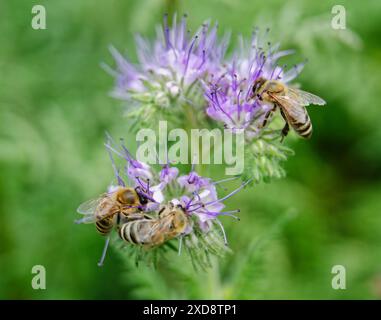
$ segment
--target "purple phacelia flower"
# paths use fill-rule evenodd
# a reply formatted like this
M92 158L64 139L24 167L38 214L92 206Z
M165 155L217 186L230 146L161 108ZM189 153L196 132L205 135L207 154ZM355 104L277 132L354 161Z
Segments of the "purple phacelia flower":
M207 188L203 189L200 193L194 194L192 198L185 196L182 197L181 200L182 205L193 215L197 217L200 228L203 232L209 231L211 225L208 221L216 219L219 215L223 214L222 210L225 206L223 203L218 201L218 196L214 185L209 185Z
M167 185L172 183L175 180L179 173L179 170L175 167L170 167L169 164L165 164L159 174L159 183L156 185L152 186L151 190L153 191L153 194L156 201L160 202L160 203L164 201L164 198L163 191L167 186Z
M223 233L225 243L228 244L223 226L218 217L226 215L238 219L234 214L239 212L239 210L223 211L225 207L224 202L226 200L244 188L250 181L247 181L230 193L219 199L215 185L217 184L209 179L205 179L209 182L204 184L197 191L192 192L192 196L187 195L183 195L180 202L187 213L197 218L198 225L203 232L208 232L212 226L211 222L215 221L220 227Z
M210 179L199 176L196 172L192 170L188 175L184 175L179 177L177 180L178 184L182 187L188 192L192 193L194 192L198 192L201 188L206 187L210 185L211 181Z
M135 186L140 194L148 200L148 202L143 209L147 211L153 211L158 209L160 205L165 205L170 202L176 205L180 205L189 217L193 217L202 232L208 232L211 227L211 221L216 221L223 231L223 226L218 220L219 216L227 215L235 217L234 214L239 210L227 211L223 211L225 206L224 201L229 198L243 188L249 182L246 182L226 196L219 198L217 192L216 185L226 180L215 182L211 179L200 175L192 168L190 172L177 178L179 170L168 163L159 172L155 172L150 166L133 158L131 154L123 144L117 147L109 136L106 146L110 153L115 174L119 185L125 186L126 184L120 175L120 171L116 166L112 154L115 154L124 161L124 171L129 180L129 185Z
M165 164L160 172L160 178L159 176L161 183L163 183L165 185L169 184L172 181L178 176L179 172L179 170L175 167L170 167L169 164Z
M140 36L136 36L137 54L139 64L135 66L120 54L115 48L110 48L117 65L116 72L112 72L116 78L116 85L113 96L124 99L132 99L161 107L169 107L175 99L187 99L187 94L200 79L206 79L210 74L218 72L228 43L228 36L225 36L219 43L217 35L217 25L211 27L210 22L205 22L192 37L186 27L186 16L182 17L181 21L177 23L175 14L171 28L168 24L166 15L164 19L164 27L157 29L156 40L152 43Z
M183 242L194 266L198 265L204 268L210 265L208 258L209 253L221 256L228 250L225 231L219 217L224 215L228 215L238 219L235 215L240 210L224 211L224 201L242 189L250 181L246 182L229 194L221 198L218 197L216 185L232 179L226 179L214 182L210 179L197 174L193 166L189 174L177 178L179 170L167 163L161 170L157 172L147 164L134 158L125 146L123 142L116 144L111 137L107 134L106 148L109 154L117 183L109 186L107 193L112 194L122 187L134 186L140 200L136 207L138 211L133 214L133 218L142 221L149 219L152 223L146 228L152 228L148 232L158 232L158 225L174 222L167 219L180 214L185 224L184 229L176 236L179 240L178 249L180 255ZM122 217L117 213L117 221L124 227L131 227L128 214ZM111 236L107 236L101 259L98 265L102 265L105 258ZM94 222L94 216L91 212L90 215L75 222L79 223ZM166 208L175 209L170 215L161 215ZM122 166L116 164L122 162ZM127 182L123 177L128 178Z
M149 180L147 179L152 179L152 174L149 166L146 164L142 162L132 159L131 159L128 164L127 169L127 173L129 178L133 180L142 179Z
M252 98L253 83L260 77L270 80L273 79L280 80L284 83L288 83L296 77L304 66L304 63L297 65L290 70L285 71L286 66L278 66L278 59L294 52L290 50L284 51L278 51L279 44L273 45L267 44L268 48L264 49L258 37L257 29L253 34L250 46L240 38L240 48L235 53L231 61L227 63L222 73L217 77L213 77L208 83L204 82L203 84L208 105L206 111L209 117L223 123L225 127L234 131L238 129L245 129L248 131L254 131L258 129L258 124L261 123L261 116L264 116L273 106L261 101L257 97Z
M153 190L151 182L153 178L153 173L151 167L145 163L135 159L124 145L123 143L117 145L107 133L107 140L105 145L110 157L115 176L117 180L117 186L113 185L109 186L109 190L113 190L118 186L127 186L135 187L137 191L140 195L148 200L147 204L142 207L149 212L151 209L155 209L160 202L161 197L160 193ZM117 166L114 158L114 154L124 161L122 169ZM127 176L128 182L126 182L123 176Z

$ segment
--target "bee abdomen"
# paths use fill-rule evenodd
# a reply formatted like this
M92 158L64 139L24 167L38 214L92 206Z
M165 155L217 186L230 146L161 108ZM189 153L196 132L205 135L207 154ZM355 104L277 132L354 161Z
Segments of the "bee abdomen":
M300 122L296 121L291 123L294 129L301 137L306 138L310 138L312 134L312 124L308 115L309 114L306 114L306 118L304 122Z
M119 235L121 239L127 242L132 243L132 241L130 235L130 230L132 222L128 222L128 223L123 224L121 228L119 230Z
M137 245L141 245L144 244L144 239L140 236L142 232L141 232L145 225L151 221L143 220L137 220L135 221L131 221L124 224L122 226L119 231L119 236L125 241L129 243Z
M96 227L97 231L103 235L105 235L109 233L112 229L113 227L113 223L112 219L103 219L96 222Z

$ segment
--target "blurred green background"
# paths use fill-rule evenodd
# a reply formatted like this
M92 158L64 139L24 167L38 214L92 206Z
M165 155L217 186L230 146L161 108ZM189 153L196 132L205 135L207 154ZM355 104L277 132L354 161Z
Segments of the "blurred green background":
M335 31L330 28L332 7L337 1L271 1L218 0L203 1L115 0L96 2L88 0L74 1L19 1L1 1L0 8L0 223L0 298L43 299L170 299L174 298L225 299L322 299L381 298L381 110L379 100L381 77L381 2L376 0L364 2L339 1L346 9L347 30ZM134 263L112 248L102 269L96 266L104 241L91 227L73 225L78 204L102 192L112 178L112 169L103 145L105 130L128 139L122 104L108 96L114 80L99 67L101 62L113 63L107 48L111 44L135 58L133 34L137 32L153 37L155 25L161 24L162 13L188 13L192 31L205 19L219 20L221 34L231 29L233 44L239 32L249 37L253 26L270 27L272 42L281 41L283 49L296 48L295 62L308 57L309 62L298 80L305 90L321 95L328 103L327 107L309 109L315 130L311 141L290 138L285 141L297 152L285 165L288 176L281 180L247 189L230 200L229 207L241 209L241 222L224 219L233 253L206 272L195 272L186 257L171 256L155 270L143 266L135 268ZM47 30L31 29L31 9L34 4L43 4L47 11ZM46 266L47 290L33 290L31 269L36 264ZM331 269L335 264L346 267L346 290L333 290Z

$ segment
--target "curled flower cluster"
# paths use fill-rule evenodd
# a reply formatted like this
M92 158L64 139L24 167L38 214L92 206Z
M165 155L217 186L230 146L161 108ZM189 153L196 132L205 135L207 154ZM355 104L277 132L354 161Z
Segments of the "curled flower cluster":
M246 147L245 162L249 164L242 176L246 179L253 178L255 182L285 176L281 164L293 151L279 143L280 130L269 125L262 127L264 119L274 105L260 99L251 97L254 82L261 77L271 80L279 80L286 84L294 80L301 71L305 63L300 63L289 69L284 65L278 63L281 58L293 53L293 50L279 51L280 44L266 43L268 31L261 37L258 28L253 32L250 42L239 37L239 45L230 58L225 55L231 37L227 33L219 42L217 34L217 25L213 26L207 20L192 36L186 25L186 15L177 23L176 15L170 29L165 15L163 28L158 28L156 40L152 43L139 36L136 41L137 45L138 65L134 65L112 48L111 51L116 61L114 96L129 101L129 115L135 119L137 123L152 127L156 123L153 116L169 118L174 123L185 126L189 121L194 125L203 125L213 123L219 123L234 133L244 130ZM184 117L184 109L190 110L190 116ZM195 123L194 116L205 115ZM273 122L277 117L272 117L269 122Z
M111 185L108 189L109 194L119 187L133 186L142 198L147 199L147 202L139 206L139 212L146 214L152 213L152 218L157 218L157 212L169 203L180 207L187 217L188 221L187 227L178 237L185 248L192 258L192 262L199 266L205 267L210 262L207 258L209 254L223 255L228 249L228 244L224 228L219 218L224 215L239 219L235 214L240 210L225 210L224 201L240 191L247 183L243 183L239 187L223 197L219 197L216 186L231 179L217 181L201 176L192 168L189 173L180 175L179 170L168 163L164 165L157 171L152 167L134 158L125 146L123 142L117 146L109 136L106 147L110 155L116 179L116 185ZM115 155L123 162L120 166L116 166Z
M282 51L278 51L279 44L273 45L269 44L266 51L262 46L257 29L253 34L250 44L245 43L244 39L240 37L240 47L237 53L224 65L223 72L219 77L214 77L209 83L204 85L205 96L207 100L208 104L206 111L209 117L217 121L221 121L226 127L233 130L240 129L245 129L248 135L252 135L259 130L259 124L263 122L263 117L273 106L258 99L250 99L254 83L258 78L262 77L268 80L280 80L286 84L295 78L304 66L304 63L294 66L291 70L285 71L286 66L279 66L277 61L281 58L294 52L292 50Z
M279 104L270 94L285 93L284 89L302 70L304 63L299 64L290 69L278 63L281 58L290 54L291 50L279 51L280 44L265 43L267 33L260 38L258 30L254 31L250 41L239 38L239 45L230 58L225 55L229 42L229 33L220 40L217 34L218 27L206 21L193 35L187 28L185 15L178 22L175 14L171 28L168 22L168 16L164 16L164 27L157 29L156 39L152 42L140 36L136 36L138 64L133 64L112 47L111 52L116 62L116 70L109 69L116 81L113 96L128 102L130 118L141 126L153 127L163 118L184 128L204 125L212 128L219 124L231 133L244 133L245 153L245 171L238 176L243 181L239 187L224 197L219 197L216 186L221 183L200 175L192 165L190 172L181 174L178 168L171 166L169 161L158 170L134 158L123 143L117 146L109 136L106 146L112 161L117 183L109 188L107 195L111 197L122 187L133 187L142 201L132 206L118 204L116 209L101 202L102 209L106 208L111 212L106 218L123 213L127 222L117 219L117 228L122 239L146 247L148 242L155 242L160 248L175 238L179 239L179 251L183 243L194 264L204 266L209 264L209 254L222 255L227 249L227 238L220 217L226 215L236 218L237 210L225 210L224 201L249 184L284 176L284 171L280 164L293 152L281 143L289 123L282 112L286 125L281 131L276 124L277 117L270 116ZM310 123L300 123L309 119L303 108L310 101L299 99L300 108L294 116L307 137L311 132ZM319 104L324 104L324 100L305 92L303 98ZM97 228L103 230L111 224L102 216ZM162 234L154 237L159 225L164 225ZM142 239L140 233L150 233L150 241ZM118 167L114 160L115 154L124 163ZM82 221L90 221L95 217L85 217ZM269 82L275 89L270 92ZM295 94L289 101L299 98ZM266 87L267 99L263 98Z
M261 76L269 80L280 80L286 84L296 78L303 68L304 62L294 66L291 70L286 70L286 65L280 66L278 62L280 58L292 54L293 50L278 51L281 44L272 45L268 42L266 49L264 44L267 34L261 40L258 29L254 31L250 43L239 37L239 47L234 53L232 58L226 58L225 53L229 43L229 34L225 35L220 42L217 36L217 25L212 27L209 21L205 22L192 37L186 27L186 16L182 17L181 22L177 24L175 15L172 28L168 27L167 16L165 16L163 29L157 29L157 37L153 44L140 36L136 36L137 50L139 64L135 66L120 54L115 48L111 48L111 52L116 62L117 67L115 71L116 83L113 93L115 97L131 101L139 102L139 106L147 112L148 106L177 109L177 103L188 103L197 108L205 107L206 114L212 119L223 123L225 127L233 130L242 129L259 130L253 126L259 115L263 116L271 107L267 104L257 99L249 99L253 82ZM204 99L199 99L200 94Z
M228 34L222 41L218 41L217 32L217 25L211 26L210 22L205 22L192 36L186 25L186 16L182 17L179 24L174 16L173 28L168 27L167 16L165 16L163 29L157 29L157 39L152 43L140 36L136 36L137 52L139 64L135 66L121 55L115 48L110 48L117 65L116 73L116 85L112 95L118 98L136 102L139 106L143 104L147 107L164 110L169 108L173 110L175 105L179 103L193 103L198 94L196 86L200 79L207 79L209 75L218 72L228 44Z

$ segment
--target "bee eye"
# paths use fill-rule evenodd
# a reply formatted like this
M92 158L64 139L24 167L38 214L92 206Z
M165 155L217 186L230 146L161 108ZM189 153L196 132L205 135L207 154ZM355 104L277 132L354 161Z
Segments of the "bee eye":
M259 82L255 82L253 85L252 90L252 96L256 96L258 91L260 87L260 83Z
M129 190L125 190L127 191L123 192L120 198L120 201L125 204L134 204L135 202L136 197L135 197L134 193Z
M278 85L275 83L270 83L267 88L267 90L272 91L278 91Z
M173 229L177 227L178 223L177 219L174 219L171 224L171 228Z

